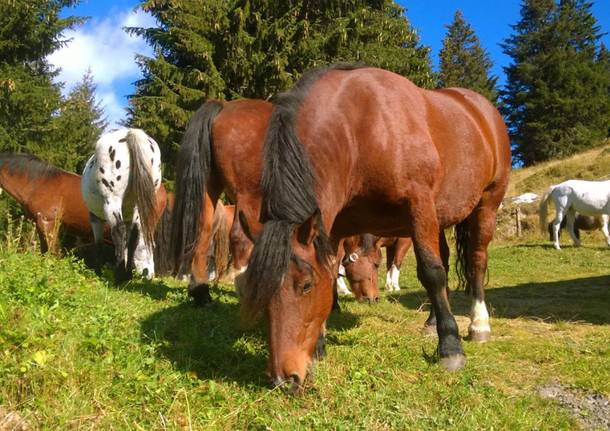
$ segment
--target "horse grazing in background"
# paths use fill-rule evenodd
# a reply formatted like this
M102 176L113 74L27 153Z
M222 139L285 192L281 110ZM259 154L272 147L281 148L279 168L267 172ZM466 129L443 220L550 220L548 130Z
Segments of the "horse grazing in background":
M55 251L59 239L57 237L60 227L69 235L88 239L91 238L91 230L89 222L88 211L80 193L80 176L58 168L30 154L20 154L0 153L0 190L3 189L20 204L27 218L34 221L40 241L41 252L45 253L50 249Z
M337 290L339 294L354 295L358 301L366 301L370 303L379 302L378 269L382 258L378 241L380 240L371 234L364 234L349 237L342 240L342 244L339 248L337 259L341 263L338 271L339 277L337 280ZM348 278L352 291L348 290L342 277Z
M292 90L277 97L265 140L261 215L263 229L243 228L257 238L246 274L247 282L242 301L244 311L253 317L263 312L267 319L269 334L269 373L273 382L289 391L300 391L318 345L333 302L334 261L340 238L367 232L380 236L412 237L416 257L418 278L425 287L431 301L439 342L438 349L441 365L450 371L464 367L465 358L456 323L448 303L446 270L449 252L443 229L455 225L459 274L474 297L469 332L471 340L489 340L490 330L484 299L484 282L487 265L487 247L493 236L497 210L506 191L511 163L509 139L502 118L494 106L482 96L465 89L423 90L400 75L374 68L335 65L305 74Z
M598 229L602 229L604 225L608 226L609 217L608 215L594 216L586 216L577 214L574 223L574 234L580 241L580 230L589 231ZM549 241L554 242L554 234L553 221L547 224L547 228L549 235ZM560 225L560 229L558 234L561 239L561 229L567 229L567 217L564 217Z
M610 236L608 228L608 215L610 215L610 180L606 181L569 180L559 184L551 186L541 199L539 210L540 229L543 233L546 228L549 201L553 201L556 211L555 217L552 223L554 248L560 250L559 237L560 226L565 216L567 220L566 226L575 246L580 246L580 240L573 231L576 218L576 213L588 216L605 215L601 228L607 243L610 247Z
M136 271L147 277L153 277L155 273L154 256L154 243L155 227L162 210L157 203L156 193L161 184L161 166L160 151L157 143L140 129L120 129L101 136L96 144L94 153L88 161L83 172L81 186L82 195L87 206L96 245L101 246L104 222L109 225L116 258L116 281L121 282L130 278L132 260Z

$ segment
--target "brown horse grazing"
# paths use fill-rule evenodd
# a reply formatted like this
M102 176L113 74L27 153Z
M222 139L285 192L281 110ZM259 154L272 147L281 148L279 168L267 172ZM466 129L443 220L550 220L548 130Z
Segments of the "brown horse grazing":
M89 221L89 213L80 193L81 176L60 169L29 154L18 154L0 153L0 186L21 205L27 218L31 219L35 223L37 232L40 239L41 252L46 253L49 249L55 250L58 245L57 234L59 229L58 222L71 235L88 239L92 238L92 233Z
M455 225L459 268L469 291L475 295L469 331L472 340L487 340L490 332L484 298L484 277L487 266L487 247L493 236L497 210L507 187L511 161L508 135L500 113L484 97L465 89L423 90L400 75L374 68L337 65L305 74L291 91L277 97L265 140L261 216L263 230L243 229L258 235L246 274L247 283L242 303L251 316L264 311L268 322L270 355L269 370L273 382L291 391L300 390L331 309L334 268L332 261L341 238L366 232L381 236L403 236L412 238L416 257L418 278L427 290L435 316L440 362L445 369L454 370L464 366L465 358L456 323L448 304L446 267L449 251L442 229Z
M341 264L337 281L337 287L340 293L350 293L345 286L342 278L343 274L348 280L352 291L357 300L361 302L367 301L368 303L379 302L378 269L382 258L380 248L379 239L370 234L365 234L348 237L342 240L342 244L339 248L337 259Z
M260 183L262 167L262 152L265 133L272 109L272 104L266 101L245 99L230 102L208 101L192 117L183 138L177 161L176 196L172 225L171 247L177 268L181 268L181 273L190 272L189 295L193 297L196 305L205 305L211 301L209 290L208 252L213 231L214 214L220 194L224 191L230 200L235 203L238 210L251 226L257 226L260 209ZM249 254L250 241L243 241L241 223L235 216L230 235L231 243L245 250L234 250L234 265L238 270L244 268Z

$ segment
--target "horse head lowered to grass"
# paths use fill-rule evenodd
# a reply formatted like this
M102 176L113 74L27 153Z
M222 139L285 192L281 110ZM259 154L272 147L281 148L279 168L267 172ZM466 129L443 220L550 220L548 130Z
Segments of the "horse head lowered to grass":
M295 391L302 387L332 306L333 260L340 238L367 232L382 236L412 237L416 257L418 278L427 290L434 313L428 324L435 324L439 340L440 364L451 371L463 367L465 358L456 323L448 303L446 270L449 252L443 229L455 225L458 254L458 271L474 298L469 335L474 340L488 340L490 331L483 290L487 261L487 247L493 236L497 211L507 187L510 168L510 148L506 128L498 111L482 96L464 89L422 90L401 76L375 68L344 66L334 66L305 74L294 88L276 99L265 142L263 163L261 220L264 226L257 237L246 275L247 283L243 300L244 307L252 315L263 312L267 316L270 352L269 373L274 383Z

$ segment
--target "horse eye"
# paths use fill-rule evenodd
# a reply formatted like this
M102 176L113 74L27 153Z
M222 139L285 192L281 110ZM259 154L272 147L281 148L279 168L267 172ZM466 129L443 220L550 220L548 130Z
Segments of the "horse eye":
M305 294L308 293L313 288L313 284L310 282L304 283L302 291L304 295Z

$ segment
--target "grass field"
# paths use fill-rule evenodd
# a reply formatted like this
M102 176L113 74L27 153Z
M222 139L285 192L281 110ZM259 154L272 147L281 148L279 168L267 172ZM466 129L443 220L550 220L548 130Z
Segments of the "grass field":
M240 325L238 302L229 284L214 289L215 305L204 310L192 308L182 284L169 279L155 282L135 281L121 288L99 279L75 259L46 257L5 247L0 252L0 412L16 412L34 429L458 429L573 429L581 426L580 420L559 404L538 396L539 386L551 383L610 396L610 278L608 268L610 253L595 235L584 239L584 248L566 247L559 253L542 241L492 246L488 298L492 316L493 341L486 344L464 343L469 362L463 372L445 374L434 361L436 339L423 337L419 331L426 317L425 294L415 279L413 255L409 255L401 280L403 289L399 296L385 296L380 304L371 306L344 299L342 313L331 315L326 360L318 363L303 395L292 397L268 388L265 375L266 347L263 327L245 328ZM462 334L466 334L468 304L462 291L450 296Z

